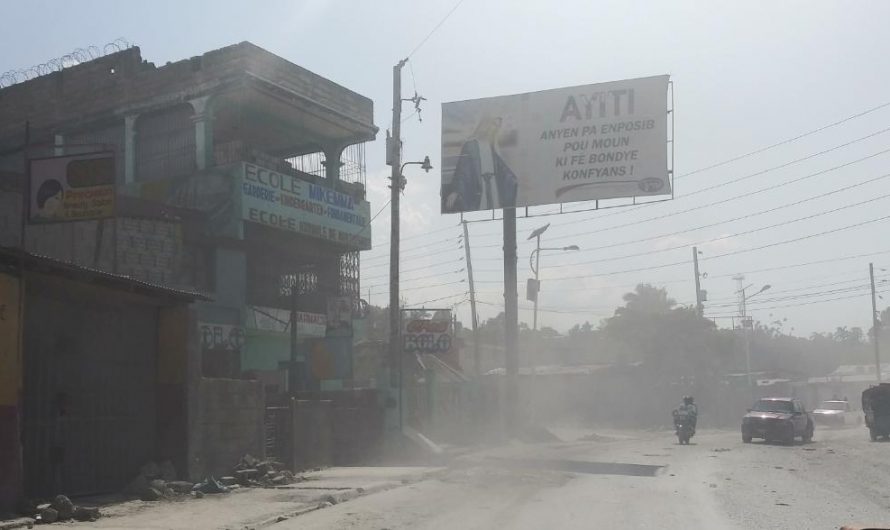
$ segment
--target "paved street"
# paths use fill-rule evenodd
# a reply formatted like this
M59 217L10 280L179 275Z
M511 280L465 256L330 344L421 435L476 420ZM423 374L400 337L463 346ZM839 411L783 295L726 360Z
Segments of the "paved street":
M367 496L273 525L277 529L322 529L333 528L370 529L420 528L427 529L647 528L767 528L796 529L837 528L852 521L890 523L890 443L871 443L862 427L839 430L817 430L816 442L787 446L758 443L743 445L737 432L703 431L690 446L679 446L669 433L611 434L584 441L535 445L520 444L463 458L443 474L427 480Z

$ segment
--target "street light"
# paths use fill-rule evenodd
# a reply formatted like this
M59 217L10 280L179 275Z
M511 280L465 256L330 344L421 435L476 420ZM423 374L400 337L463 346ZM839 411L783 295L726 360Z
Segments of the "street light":
M533 330L537 330L538 296L540 289L539 273L540 267L540 253L543 251L576 251L580 250L579 246L573 245L559 247L541 248L540 243L541 236L551 224L547 224L534 230L526 240L536 239L536 248L530 253L529 264L532 271L535 275L534 282L534 296L533 301L534 305L533 316Z
M423 161L406 162L401 164L399 173L400 177L400 181L399 186L401 190L404 190L406 180L403 173L405 166L410 165L419 165L424 171L428 173L433 167L431 164L429 156L425 156Z

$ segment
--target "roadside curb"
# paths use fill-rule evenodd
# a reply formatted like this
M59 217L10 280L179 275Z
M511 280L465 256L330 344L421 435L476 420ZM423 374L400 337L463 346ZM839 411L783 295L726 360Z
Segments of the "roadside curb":
M14 529L30 527L36 524L36 520L32 518L25 517L4 521L0 521L0 530L14 530Z
M254 525L246 525L246 530L252 530L266 528L278 523L328 507L326 503L328 498L333 498L337 505L360 497L394 489L411 484L434 478L445 473L447 468L442 468L426 472L413 479L379 484L365 488L359 487L340 492L321 495L307 503L313 503L306 506L265 519Z

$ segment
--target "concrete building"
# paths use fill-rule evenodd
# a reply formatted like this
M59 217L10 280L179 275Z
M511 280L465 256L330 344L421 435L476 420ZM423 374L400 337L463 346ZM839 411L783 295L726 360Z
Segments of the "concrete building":
M372 101L253 45L245 42L158 67L144 60L138 47L126 49L0 90L0 246L21 247L22 233L28 251L166 286L192 288L209 293L212 300L196 304L206 377L259 378L270 392L284 391L291 372L299 389L338 389L350 386L352 349L351 318L359 297L359 252L371 247L370 206L365 199L363 143L376 137ZM113 154L113 206L110 215L72 217L61 223L36 222L34 188L22 200L29 160L98 152ZM291 307L296 307L297 363L291 367ZM32 206L23 217L22 205L29 200ZM22 218L30 220L22 231Z
M365 196L364 142L375 138L372 101L253 45L245 42L158 67L142 58L139 48L126 49L0 89L0 251L18 256L41 273L25 296L24 343L11 342L11 328L0 330L0 343L17 349L1 349L0 372L0 499L48 494L51 478L38 462L47 459L46 417L58 396L72 394L36 367L63 368L76 375L80 402L92 415L80 431L66 494L117 490L148 460L171 459L183 475L196 479L226 472L246 451L262 457L265 394L279 392L348 389L352 386L352 319L359 304L359 251L371 248L370 207ZM16 258L8 264L9 274L20 274L22 261ZM123 422L103 424L105 416ZM112 322L113 337L103 331Z

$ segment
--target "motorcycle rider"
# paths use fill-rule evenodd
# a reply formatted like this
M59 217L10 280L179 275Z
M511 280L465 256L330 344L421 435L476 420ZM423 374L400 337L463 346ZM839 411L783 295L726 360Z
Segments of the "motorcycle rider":
M680 419L684 418L688 419L691 425L693 434L695 433L697 421L697 407L694 402L694 398L690 396L684 396L681 405L673 412L675 427L676 428Z

